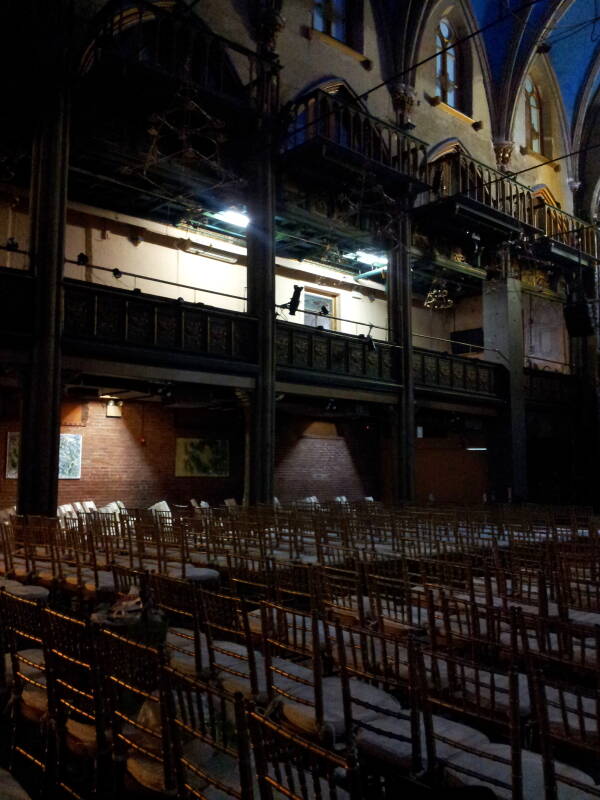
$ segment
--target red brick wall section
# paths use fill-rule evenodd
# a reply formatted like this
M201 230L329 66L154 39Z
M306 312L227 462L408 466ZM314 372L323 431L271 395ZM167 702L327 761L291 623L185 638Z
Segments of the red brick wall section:
M240 503L243 489L243 433L241 415L237 412L174 411L155 403L124 402L121 418L106 417L106 405L102 401L86 403L86 412L81 415L82 424L62 425L61 432L82 434L82 466L81 479L59 480L59 504L91 499L99 506L118 499L132 507L144 507L163 499L177 503L187 503L191 497L206 500L212 504L220 504L226 497L235 497ZM228 439L230 443L230 478L175 477L175 440L177 436L216 438ZM6 431L20 429L17 421L0 420L0 455L1 461L0 508L15 503L17 481L5 479L6 445ZM69 403L69 418L77 420Z
M316 430L312 420L286 417L279 421L276 458L275 493L281 501L285 502L313 495L324 501L333 500L336 496L345 495L350 501L362 499L365 495L376 494L377 469L376 444L376 431L366 428L361 422L336 424L336 435L316 435L307 431Z

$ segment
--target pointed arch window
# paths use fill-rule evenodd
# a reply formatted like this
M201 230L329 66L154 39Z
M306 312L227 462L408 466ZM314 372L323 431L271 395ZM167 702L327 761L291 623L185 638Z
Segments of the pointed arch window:
M527 148L534 153L542 154L542 105L539 92L535 84L530 76L528 76L524 86L526 113L526 124Z
M349 0L315 0L313 10L313 27L317 30L322 32L342 42L348 42L348 32Z
M442 101L452 107L458 109L460 105L460 66L458 49L456 45L457 39L456 33L448 18L441 18L436 33L436 80L437 92Z

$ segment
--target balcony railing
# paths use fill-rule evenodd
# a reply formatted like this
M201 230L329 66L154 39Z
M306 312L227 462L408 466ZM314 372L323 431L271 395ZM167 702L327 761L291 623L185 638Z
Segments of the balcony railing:
M446 198L466 198L502 214L532 229L535 239L548 238L593 258L597 258L597 236L595 227L545 202L529 188L508 175L490 167L461 152L454 152L431 163L428 168L429 183L431 187L430 202Z
M433 351L413 349L413 369L414 381L417 388L423 388L496 398L504 396L504 386L501 374L503 370L497 365L479 360L472 360Z
M575 376L548 371L542 369L526 368L524 372L524 388L525 396L528 402L555 405L563 405L572 408L577 407L581 386L579 379Z
M369 338L319 330L292 323L278 322L276 328L276 362L278 367L296 368L377 381L396 382L396 373L393 347L379 341L373 342Z
M505 174L482 163L461 152L454 152L429 164L429 183L432 188L430 197L431 201L442 198L457 197L464 197L493 209L529 226L535 226L535 198L530 189Z
M91 342L110 347L161 350L167 353L177 353L240 362L256 363L256 322L252 317L219 309L102 287L98 285L66 280L64 290L64 338L72 343Z
M592 258L596 258L598 251L597 230L595 225L593 226L555 207L545 204L539 209L537 217L538 225L547 237L559 243L581 252Z
M360 108L322 90L318 90L293 104L290 110L292 119L283 151L293 151L311 142L330 143L399 176L407 176L416 181L424 181L426 177L427 146L423 141L403 132L394 126L370 115Z
M198 91L239 103L242 93L250 100L256 91L259 56L243 46L215 34L203 25L193 11L183 18L177 13L178 3L154 3L147 0L128 0L128 2L113 2L108 4L100 20L96 36L84 53L79 67L83 74L91 72L93 68L104 65L111 67L118 63L142 67L169 78L177 79ZM273 74L273 90L277 88L277 74Z

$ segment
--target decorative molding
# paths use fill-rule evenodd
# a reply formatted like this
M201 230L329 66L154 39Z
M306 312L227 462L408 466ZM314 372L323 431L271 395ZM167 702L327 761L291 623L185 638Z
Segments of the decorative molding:
M502 140L494 142L494 149L498 168L506 170L510 162L515 144L513 141Z
M411 119L411 115L414 109L418 104L416 91L413 86L403 83L393 85L391 92L393 106L396 113L399 126L405 128L414 127Z

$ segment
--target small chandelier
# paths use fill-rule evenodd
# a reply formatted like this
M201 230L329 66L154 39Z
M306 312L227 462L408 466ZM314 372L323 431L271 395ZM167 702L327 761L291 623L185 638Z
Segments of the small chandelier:
M454 300L450 297L446 286L446 282L438 279L434 279L428 292L423 304L425 308L432 310L443 310L451 308L454 304Z

